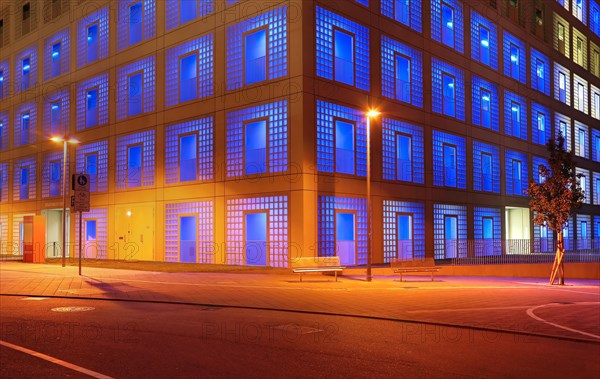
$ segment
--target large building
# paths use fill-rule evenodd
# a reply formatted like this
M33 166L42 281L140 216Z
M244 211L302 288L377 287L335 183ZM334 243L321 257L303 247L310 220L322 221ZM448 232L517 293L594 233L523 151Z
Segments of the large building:
M456 0L275 0L271 1L117 0L17 0L0 2L0 238L3 254L22 254L25 215L45 215L44 253L48 258L60 256L63 191L63 144L49 140L54 136L81 141L68 147L68 173L88 173L91 178L91 210L82 214L86 258L188 262L287 267L294 256L338 255L344 265L364 265L368 255L368 218L371 213L373 263L384 263L395 257L432 257L436 259L551 251L552 231L533 224L526 191L529 180L539 180L537 166L545 162L547 140L561 132L575 154L586 202L566 227L567 249L586 248L600 236L600 2L596 0L523 1L519 0L460 1ZM68 209L67 241L75 241L80 225ZM369 109L381 114L367 116Z

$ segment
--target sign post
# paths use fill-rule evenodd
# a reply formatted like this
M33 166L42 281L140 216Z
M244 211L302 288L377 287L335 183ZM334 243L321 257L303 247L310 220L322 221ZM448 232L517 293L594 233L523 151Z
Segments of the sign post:
M73 210L79 212L79 274L81 277L82 271L82 212L89 212L90 208L90 176L87 174L72 174L72 188L74 191L74 195L71 199L71 203Z

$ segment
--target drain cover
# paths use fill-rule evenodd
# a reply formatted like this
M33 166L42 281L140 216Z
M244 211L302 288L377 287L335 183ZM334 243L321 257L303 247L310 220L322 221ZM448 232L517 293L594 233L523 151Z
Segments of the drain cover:
M69 306L71 307L61 307L53 308L50 310L57 312L79 312L90 311L96 309L93 307L73 306Z

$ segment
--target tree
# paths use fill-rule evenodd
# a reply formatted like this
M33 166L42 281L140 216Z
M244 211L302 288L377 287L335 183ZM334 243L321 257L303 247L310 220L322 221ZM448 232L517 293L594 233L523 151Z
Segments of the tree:
M564 285L564 245L563 230L569 218L583 203L584 195L580 185L581 174L575 174L575 165L573 152L565 149L563 137L561 133L556 139L552 139L546 144L550 157L548 161L549 169L543 165L538 166L542 183L530 182L527 191L530 198L530 208L535 214L533 222L537 225L547 226L557 234L557 245L556 254L550 278L550 284L554 284L557 278L560 285Z

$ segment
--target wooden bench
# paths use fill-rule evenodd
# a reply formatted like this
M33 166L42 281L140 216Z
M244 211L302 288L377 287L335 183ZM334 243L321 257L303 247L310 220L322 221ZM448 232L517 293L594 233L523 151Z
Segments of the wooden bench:
M336 283L337 281L337 273L342 271L345 268L340 265L339 257L335 256L331 257L303 257L292 259L291 263L294 273L300 273L300 280L301 282L303 273L312 272L334 272Z
M431 272L431 281L433 281L434 276L434 272L438 272L441 268L435 266L434 258L417 259L411 260L401 259L397 259L395 258L390 261L390 266L394 273L400 273L400 281L403 281L403 273L420 272Z

